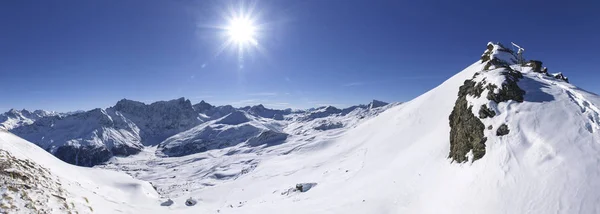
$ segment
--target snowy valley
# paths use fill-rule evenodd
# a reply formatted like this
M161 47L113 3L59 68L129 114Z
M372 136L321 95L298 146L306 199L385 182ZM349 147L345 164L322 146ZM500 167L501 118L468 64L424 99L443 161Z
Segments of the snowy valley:
M540 61L520 62L516 52L491 41L477 61L436 87L406 103L386 103L378 101L342 109L326 106L308 110L270 109L260 105L238 108L231 106L215 106L203 101L194 105L185 98L148 104L124 99L109 108L64 114L40 111L12 110L0 116L0 182L5 183L0 189L0 213L65 213L71 211L84 213L423 213L600 213L600 96L574 86L562 73L550 74Z

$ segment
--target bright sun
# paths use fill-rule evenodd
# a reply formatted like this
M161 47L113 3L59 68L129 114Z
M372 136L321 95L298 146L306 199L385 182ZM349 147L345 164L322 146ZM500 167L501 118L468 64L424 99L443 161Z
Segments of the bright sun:
M225 22L224 25L214 26L220 31L218 35L224 40L215 53L215 57L219 55L226 50L231 50L237 52L238 66L240 70L244 68L244 61L247 55L251 57L256 53L261 53L265 55L266 51L262 45L257 41L260 39L265 39L264 34L268 28L268 24L261 22L260 10L257 12L255 2L250 4L231 5L226 8L221 15Z
M240 45L244 45L248 44L257 45L258 43L255 37L256 32L256 28L250 19L244 18L235 18L230 21L229 26L226 27L227 32L230 40Z

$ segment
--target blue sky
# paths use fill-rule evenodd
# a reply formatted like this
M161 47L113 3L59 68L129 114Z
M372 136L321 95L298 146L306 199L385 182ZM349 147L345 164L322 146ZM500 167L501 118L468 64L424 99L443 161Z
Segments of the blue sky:
M260 103L273 108L305 108L328 104L343 106L368 102L372 99L387 101L407 101L429 90L477 60L483 52L488 41L515 42L526 48L526 57L542 60L551 72L564 72L575 85L595 93L600 93L600 75L595 59L598 55L600 26L599 3L594 1L459 1L355 1L351 0L257 1L255 7L257 23L261 24L258 41L263 50L244 55L243 69L239 69L238 53L230 48L216 55L224 40L223 31L214 27L228 25L222 14L229 5L239 5L237 1L116 1L0 1L0 111L12 108L43 109L61 111L107 107L124 98L148 102L186 97L195 103L203 99L210 103L242 106Z

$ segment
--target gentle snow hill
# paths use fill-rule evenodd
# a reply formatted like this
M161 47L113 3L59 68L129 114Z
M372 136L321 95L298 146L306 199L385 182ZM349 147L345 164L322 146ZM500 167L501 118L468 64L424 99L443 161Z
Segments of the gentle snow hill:
M155 159L146 164L140 159L112 159L114 167L121 167L143 179L152 180L164 193L170 193L174 201L182 201L190 197L200 200L198 205L189 207L177 202L171 208L183 214L204 211L224 213L499 213L596 213L600 212L600 143L599 96L585 91L532 67L515 64L514 54L497 44L490 43L482 59L468 67L435 88L409 102L393 107L342 132L336 133L337 129L307 132L300 131L282 144L249 153L227 155L230 148L176 158ZM451 129L475 124L472 131L481 141L473 142L456 134L457 154L451 152ZM339 109L321 108L312 120L316 120L325 112L340 113ZM479 115L483 105L489 108ZM451 128L450 117L456 122ZM152 156L152 152L145 153L147 158Z
M0 130L0 182L4 185L0 185L0 213L135 213L164 213L166 209L158 206L159 196L148 182L136 180L125 174L107 170L79 167L68 164L61 161L42 149L6 131Z

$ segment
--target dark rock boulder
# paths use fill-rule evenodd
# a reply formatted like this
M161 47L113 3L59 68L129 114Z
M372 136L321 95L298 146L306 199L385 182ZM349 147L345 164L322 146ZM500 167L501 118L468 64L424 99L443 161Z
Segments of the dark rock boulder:
M497 130L496 135L498 136L502 136L506 135L511 131L507 128L509 127L505 124L502 124Z
M185 205L188 206L193 206L197 204L197 200L194 199L190 197L191 198L189 198L185 201Z

